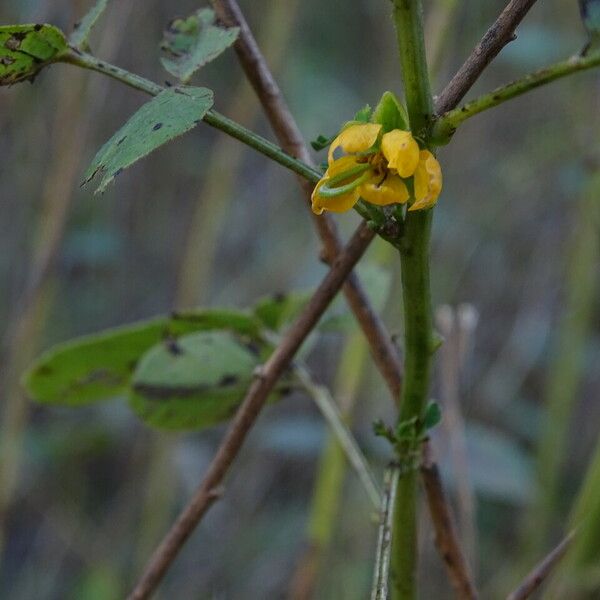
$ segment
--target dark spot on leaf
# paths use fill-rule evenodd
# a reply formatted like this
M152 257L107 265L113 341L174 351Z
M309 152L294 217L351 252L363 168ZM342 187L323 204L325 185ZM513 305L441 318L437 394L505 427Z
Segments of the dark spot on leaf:
M235 385L238 381L238 377L235 375L231 374L227 374L222 377L218 384L220 386L228 386Z
M34 27L34 31L39 32L43 27L43 25L41 24L36 24Z
M15 51L19 50L22 41L26 36L25 32L17 32L12 35L5 43L5 47L10 50Z
M76 22L73 27L74 29L78 29L81 25L81 23L80 22Z
M116 169L118 170L114 172L112 176L115 177L116 177L122 173L123 172L123 168Z
M285 301L287 297L285 293L278 292L278 293L273 294L272 297L273 301L277 303L281 303Z
M293 389L291 386L288 386L281 388L280 393L285 396L290 394L291 392L292 394Z
M50 366L46 365L42 365L36 369L36 375L47 376L51 376L54 372L54 371Z
M97 64L98 68L103 69L107 68L106 67L106 65L102 62L98 62Z
M152 127L153 131L156 131L162 128L163 127L163 123L157 123Z
M131 372L132 372L136 369L137 365L137 360L130 360L127 365L127 369Z
M183 354L182 348L178 344L175 338L166 338L165 341L165 345L169 353L175 356Z
M119 145L127 139L127 135L126 135L120 139L117 143L117 145Z
M245 344L245 346L249 351L251 353L256 356L260 356L260 350L258 346L255 342L251 341Z
M169 88L172 87L173 84L167 80L166 79L164 83L165 85L165 86Z

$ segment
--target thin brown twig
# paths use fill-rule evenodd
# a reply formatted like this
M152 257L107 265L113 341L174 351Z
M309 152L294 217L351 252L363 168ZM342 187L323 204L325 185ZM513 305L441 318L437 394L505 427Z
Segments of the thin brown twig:
M234 47L245 74L256 92L277 139L286 152L310 165L315 165L311 154L260 49L236 0L213 0L213 5L220 21L229 26L236 26L240 28L240 34ZM369 343L374 361L391 390L396 402L399 398L402 375L402 368L398 353L385 327L372 307L368 297L356 275L352 274L348 279L344 287L344 294ZM340 253L342 245L335 221L328 216L313 216L313 222L324 248L324 259L329 262ZM309 206L313 185L302 178L298 178Z
M479 43L465 62L434 102L437 114L442 114L455 108L473 85L488 65L508 43L515 39L515 30L537 0L511 0L495 22L487 31Z
M261 369L248 391L225 435L199 487L191 500L153 554L144 572L130 595L128 600L143 600L150 596L162 579L171 564L202 517L217 498L215 490L219 489L233 461L237 455L276 382L289 366L296 352L317 323L376 234L363 223L359 227L343 250L334 261L331 268L320 284L306 307L287 333L275 351Z
M575 535L575 531L571 531L541 562L537 564L531 572L523 581L518 588L507 597L507 600L527 600L545 581L565 555L571 545Z
M423 455L420 469L430 512L435 532L435 543L444 561L450 580L456 591L457 597L463 600L476 600L478 596L472 580L470 569L459 542L459 538L451 512L449 503L444 490L439 470L432 457L432 451L430 443L426 441L423 446Z
M506 600L527 600L541 586L561 560L562 560L573 542L576 533L575 530L570 532L550 554L535 566L535 568L527 576L516 590L507 596Z

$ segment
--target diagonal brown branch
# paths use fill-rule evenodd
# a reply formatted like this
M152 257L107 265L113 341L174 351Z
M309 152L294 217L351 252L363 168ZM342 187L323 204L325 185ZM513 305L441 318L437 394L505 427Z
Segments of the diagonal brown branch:
M450 579L460 600L476 600L478 596L472 578L469 566L461 548L458 535L450 509L449 503L444 490L439 470L432 457L432 451L429 441L424 443L422 463L420 469L429 508L434 527L436 545L443 559Z
M213 0L213 5L219 19L228 26L236 26L240 28L240 35L234 47L246 75L258 96L268 119L281 146L286 152L310 165L315 164L294 119L239 6L235 0ZM396 400L399 398L402 372L399 356L390 336L370 304L368 297L356 275L352 274L348 279L344 287L344 294L370 345L374 360ZM335 222L331 217L312 215L313 222L324 248L324 258L328 263L339 254L342 246ZM301 178L297 178L306 196L306 201L310 206L310 198L314 185Z
M154 553L128 600L142 600L148 598L160 582L181 548L208 509L218 497L216 493L260 412L269 394L280 377L289 366L296 352L317 323L374 237L374 232L362 223L343 250L334 261L329 272L318 287L310 301L255 379L229 427L217 451L199 488Z
M526 600L532 596L549 576L565 555L571 545L575 535L575 531L572 531L539 563L523 581L518 588L507 597L507 600Z
M437 114L442 114L456 107L488 65L508 43L515 39L515 30L537 0L511 0L495 22L488 30L469 57L436 99L435 106Z

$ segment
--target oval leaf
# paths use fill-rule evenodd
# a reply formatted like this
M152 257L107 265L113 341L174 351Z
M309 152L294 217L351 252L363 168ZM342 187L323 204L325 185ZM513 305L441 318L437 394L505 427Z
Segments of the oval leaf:
M178 339L176 343L162 343L155 346L142 357L132 379L130 397L130 405L142 420L156 427L172 429L196 429L215 424L228 419L233 414L243 398L252 380L254 371L261 361L255 347L245 345L239 338L228 332L214 331L187 335Z
M192 332L216 329L229 329L248 336L258 336L258 325L253 317L240 311L214 309L175 315L170 318L164 317L108 330L101 333L83 337L55 346L43 354L24 375L23 383L29 396L34 400L45 403L79 406L110 398L124 392L140 357L153 346L163 340L175 343L178 336Z
M165 89L138 110L116 134L100 149L86 173L84 183L89 182L97 173L102 173L103 177L96 192L102 192L110 182L126 168L165 143L188 131L198 124L213 104L213 92L207 88L187 87Z
M61 30L49 24L0 25L0 85L9 85L26 80L32 80L43 67L59 59L69 48L65 37Z
M226 28L217 24L214 10L205 7L186 19L179 18L172 21L165 31L161 48L164 54L161 61L165 69L184 83L188 82L192 76L199 68L218 57L221 53L234 43L239 33L239 27Z

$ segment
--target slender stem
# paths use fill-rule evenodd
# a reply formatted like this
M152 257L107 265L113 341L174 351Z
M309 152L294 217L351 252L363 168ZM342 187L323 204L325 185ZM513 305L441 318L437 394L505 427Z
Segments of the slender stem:
M508 595L507 600L526 600L532 596L548 578L563 558L571 546L575 535L575 531L571 531L541 562L537 564L533 570L527 576L515 591Z
M431 301L429 285L429 246L432 218L432 211L416 211L407 213L402 234L400 250L404 309L405 345L405 369L400 408L400 422L422 417L428 396L430 378L433 332ZM427 141L429 127L432 120L433 108L425 50L423 28L423 10L421 0L394 0L394 16L407 105L412 131ZM418 472L411 464L415 450L413 441L401 448L400 463L406 466L399 481L394 520L394 544L392 554L392 600L414 600L417 594L416 585L417 557L417 492Z
M318 182L322 174L317 170L288 154L275 144L242 126L238 123L211 109L207 113L203 119L207 124L228 134L301 176L312 183ZM161 86L149 80L116 66L109 64L83 52L74 50L61 59L65 62L84 68L99 72L122 82L131 87L155 96L165 89Z
M371 600L387 600L388 596L388 586L391 557L393 518L394 520L394 507L396 500L400 475L400 468L395 465L386 470L384 478L384 494L381 505L380 523L377 546L374 580L371 596Z
M549 66L481 96L460 107L445 113L433 124L432 139L436 144L444 144L448 142L458 127L466 120L480 113L557 79L565 77L574 73L592 68L600 65L600 50L583 57L578 55Z
M335 436L340 446L344 451L348 461L355 471L366 492L376 509L381 506L381 495L376 481L365 457L349 429L344 422L335 402L327 388L315 383L307 369L301 366L297 366L294 371L304 389L313 399Z

